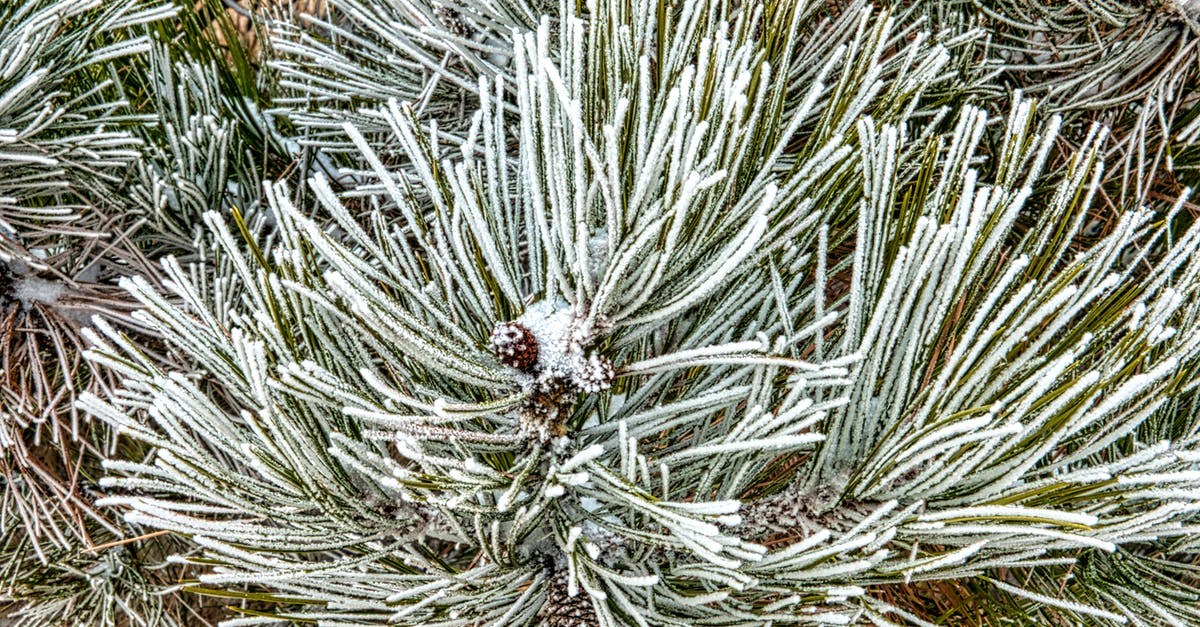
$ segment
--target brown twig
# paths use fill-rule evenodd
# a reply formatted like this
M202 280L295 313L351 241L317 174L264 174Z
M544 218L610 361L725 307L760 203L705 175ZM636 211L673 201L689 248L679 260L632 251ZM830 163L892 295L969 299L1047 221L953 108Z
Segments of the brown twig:
M86 553L93 553L105 549L162 536L170 533L170 530L160 530L139 536L113 541L83 549L81 552Z

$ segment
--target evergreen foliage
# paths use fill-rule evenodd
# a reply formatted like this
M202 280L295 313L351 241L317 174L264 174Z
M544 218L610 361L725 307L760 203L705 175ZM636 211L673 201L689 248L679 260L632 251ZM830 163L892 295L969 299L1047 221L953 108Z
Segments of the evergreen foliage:
M113 378L82 360L79 327L94 315L126 318L133 304L114 283L118 274L153 272L154 263L141 255L131 240L142 226L137 217L116 212L112 199L127 167L139 156L141 143L130 131L137 120L129 114L107 69L148 49L148 38L137 33L138 26L170 14L169 8L142 3L30 2L0 6L0 244L0 384L0 439L4 492L0 527L3 531L3 578L7 585L17 578L18 590L33 582L27 561L50 563L49 555L86 546L96 534L120 533L116 515L93 507L86 478L98 481L99 459L111 449L113 439L107 429L91 430L72 402L82 389L111 391Z
M0 625L626 626L739 625L1200 625L1200 232L1189 187L1200 182L1200 9L1192 2L773 1L342 0L252 3L39 0L0 4L0 482Z

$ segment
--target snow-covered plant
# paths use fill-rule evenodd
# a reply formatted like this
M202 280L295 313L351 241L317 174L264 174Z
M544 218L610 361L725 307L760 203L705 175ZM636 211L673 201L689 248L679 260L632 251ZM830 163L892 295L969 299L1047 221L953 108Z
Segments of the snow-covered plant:
M0 576L7 581L0 599L0 613L6 627L40 627L66 625L151 625L157 627L188 627L205 624L198 613L172 596L163 594L179 577L179 569L164 566L168 553L179 550L177 543L164 541L161 535L135 543L125 542L118 544L98 543L91 547L81 540L65 546L46 546L45 561L30 550L13 551L3 564ZM7 537L27 541L20 519L6 519L0 529ZM95 538L106 537L96 533Z
M1187 0L1141 2L1101 0L1043 3L1014 0L983 2L968 0L935 1L913 0L900 3L908 20L921 19L930 28L954 33L980 29L987 33L986 42L976 46L975 63L966 70L965 91L978 97L978 105L1003 113L1008 92L1016 88L1037 99L1042 110L1064 116L1059 141L1064 158L1085 148L1091 124L1099 120L1114 131L1104 150L1108 161L1106 193L1119 210L1132 210L1149 203L1165 210L1183 185L1200 185L1200 170L1183 154L1200 140L1200 4ZM1103 223L1116 223L1114 212L1101 210Z
M129 237L139 228L135 218L115 210L110 200L130 163L138 157L140 142L128 130L129 117L112 80L105 77L109 64L146 50L149 40L134 32L139 25L170 15L171 8L136 1L102 2L37 1L0 5L0 356L0 464L4 477L3 518L22 521L22 535L5 534L4 555L18 542L41 553L43 542L63 548L80 539L84 527L99 516L78 489L80 464L91 453L90 469L95 470L97 453L72 402L79 389L102 389L112 381L82 361L78 327L94 314L125 315L129 309L128 297L110 280L123 266L138 267L141 261Z
M113 80L95 80L92 73L103 72L105 62L146 50L147 38L133 35L130 28L171 14L170 7L126 0L118 2L38 0L0 5L0 143L3 147L3 176L0 180L0 210L4 211L3 229L10 235L18 230L38 235L59 236L49 225L71 225L90 216L78 214L122 177L122 169L137 156L137 141L121 128L123 101L112 99ZM84 226L98 229L94 221Z
M949 105L956 51L978 31L941 40L865 6L838 13L821 1L709 2L595 2L537 21L536 30L492 31L512 65L476 66L460 85L479 102L449 138L423 104L414 68L345 119L335 109L291 120L316 150L351 151L350 186L316 172L302 196L282 181L265 185L271 223L208 211L209 267L165 259L166 292L140 277L123 283L145 308L136 320L160 334L183 368L171 368L100 318L90 358L122 378L121 390L83 398L85 410L150 448L149 455L111 457L104 504L125 508L128 523L174 532L201 551L189 561L207 568L190 590L272 604L226 622L230 627L295 621L334 626L931 624L896 599L895 588L930 581L963 581L1024 604L1030 618L1094 624L1196 622L1192 572L1200 452L1191 402L1199 341L1200 258L1184 195L1167 212L1127 211L1109 235L1090 245L1079 236L1103 182L1105 131L1097 125L1065 164L1052 159L1061 122L1017 94L997 143L984 142L988 115L980 107ZM467 44L440 32L374 21L429 46ZM398 2L361 4L378 12L411 6ZM403 15L436 16L439 3Z
M358 117L359 110L374 108L392 99L411 103L418 112L435 116L448 124L466 120L478 104L478 78L504 75L511 69L511 31L533 29L547 10L557 13L558 5L537 0L449 0L442 2L403 0L380 2L360 0L331 0L310 7L295 20L269 20L274 57L270 63L284 92L276 101L279 110L290 112L289 119L302 130L305 143L321 141L324 148L337 139L345 139L339 134L340 124L351 119L367 132L388 130L373 118Z
M173 55L162 45L157 45L144 57L149 84L145 86L156 120L141 129L146 144L142 158L134 166L136 174L127 185L128 204L153 221L154 226L139 243L149 256L192 250L201 227L201 216L207 210L229 213L235 209L253 213L261 203L259 186L247 181L255 181L261 170L260 161L270 158L269 129L253 103L222 92L220 75L214 60L204 64L183 52ZM246 136L252 133L259 143L252 146Z
M982 624L1200 624L1197 344L1196 206L1185 186L1200 183L1200 73L1196 2L841 1L234 0L2 2L0 10L0 625L214 625L213 598L240 606L225 624L577 625Z
M158 354L153 342L127 316L135 305L116 280L136 273L157 285L157 251L189 252L201 211L218 206L223 194L211 191L212 182L225 186L220 168L178 168L165 185L148 172L163 172L163 162L194 165L205 143L169 127L174 114L206 106L196 93L214 93L212 81L172 95L172 86L156 86L150 95L140 89L139 80L171 82L169 73L137 70L152 46L151 28L176 15L176 6L131 0L108 2L38 0L0 4L0 489L0 624L27 627L55 625L191 625L195 610L160 592L179 578L181 569L164 565L166 555L182 550L171 538L127 524L116 511L97 508L101 458L112 455L137 457L147 450L139 443L117 440L104 423L91 422L73 404L82 389L110 395L114 377L82 358L85 343L79 329L100 315L134 334L148 353ZM170 214L152 202L140 203L139 189L188 191L184 203L204 203L201 209ZM147 116L142 99L156 100ZM189 100L173 109L163 103L177 104L176 96Z

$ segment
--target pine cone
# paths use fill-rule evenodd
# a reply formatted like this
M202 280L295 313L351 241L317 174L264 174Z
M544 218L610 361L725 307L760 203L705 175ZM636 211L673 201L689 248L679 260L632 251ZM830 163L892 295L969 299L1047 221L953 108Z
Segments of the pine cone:
M538 342L529 328L517 322L500 322L494 327L490 339L490 346L500 362L508 366L524 371L529 371L537 361L539 350Z
M581 591L572 597L569 593L566 574L562 573L552 579L549 585L545 602L539 613L542 627L597 627L599 623L589 595Z

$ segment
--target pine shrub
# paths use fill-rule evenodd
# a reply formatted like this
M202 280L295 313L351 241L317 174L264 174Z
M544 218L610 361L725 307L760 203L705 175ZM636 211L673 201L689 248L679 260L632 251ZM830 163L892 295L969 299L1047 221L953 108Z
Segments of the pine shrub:
M393 625L421 626L1200 625L1200 233L1190 189L1200 182L1200 9L1192 1L666 0L387 0L265 1L34 0L0 4L0 563L0 626Z

